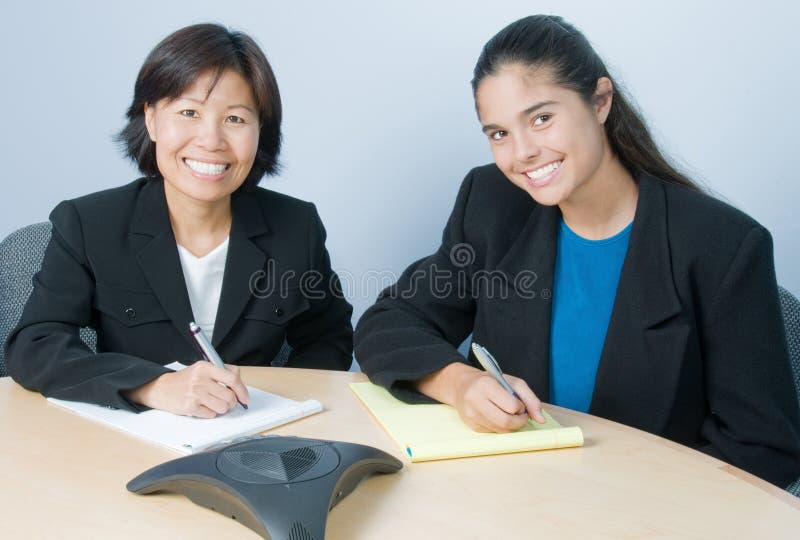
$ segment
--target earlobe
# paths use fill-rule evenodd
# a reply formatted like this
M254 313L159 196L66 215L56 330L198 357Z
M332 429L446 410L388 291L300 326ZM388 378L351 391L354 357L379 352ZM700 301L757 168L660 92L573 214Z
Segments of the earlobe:
M144 104L144 116L146 128L148 132L149 137L152 142L156 142L154 121L155 109L148 104Z
M613 100L613 84L608 77L602 77L598 79L594 96L594 101L595 111L599 122L603 124L606 120L609 114Z

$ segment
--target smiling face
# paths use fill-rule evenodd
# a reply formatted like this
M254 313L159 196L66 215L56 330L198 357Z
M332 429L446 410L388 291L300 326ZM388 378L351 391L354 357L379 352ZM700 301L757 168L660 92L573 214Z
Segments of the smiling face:
M606 77L599 80L594 105L587 104L578 93L553 83L547 69L532 70L517 64L503 66L496 74L485 77L480 83L476 92L476 103L483 130L488 137L496 164L513 183L524 190L539 203L545 205L559 205L579 202L591 195L593 180L604 173L612 157L603 126L611 105L611 83Z
M252 167L257 151L259 136L259 119L255 100L249 83L235 71L225 71L209 93L215 75L212 71L203 75L174 100L162 99L152 106L145 106L145 121L150 138L155 143L158 168L163 177L168 203L180 201L208 204L227 203L231 194L242 185Z

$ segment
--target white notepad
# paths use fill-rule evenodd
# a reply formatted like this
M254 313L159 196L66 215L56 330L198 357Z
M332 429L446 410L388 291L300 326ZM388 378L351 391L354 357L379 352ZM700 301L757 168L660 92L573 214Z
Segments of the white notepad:
M50 402L68 409L80 415L169 448L180 453L188 454L200 451L221 442L260 432L322 411L322 404L316 400L296 401L248 386L250 397L247 411L238 406L224 415L211 419L204 419L177 415L161 410L151 410L137 414L126 410L112 409L92 404L48 398ZM173 365L166 366L174 369L179 366Z

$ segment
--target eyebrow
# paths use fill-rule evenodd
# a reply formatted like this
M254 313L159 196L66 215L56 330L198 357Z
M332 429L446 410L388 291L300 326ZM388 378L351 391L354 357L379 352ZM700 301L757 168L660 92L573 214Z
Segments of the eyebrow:
M250 107L246 105L242 104L235 104L227 107L227 110L238 108L242 108L248 111L253 114L257 113ZM205 100L201 100L187 96L180 96L175 100L184 100L193 102L203 105L205 102Z
M538 110L544 107L551 105L557 104L557 101L553 100L545 100L547 101L542 101L535 104L522 111L521 115L526 116L530 115L534 113ZM489 124L482 126L482 132L486 133L490 131L501 129L501 127L495 124Z

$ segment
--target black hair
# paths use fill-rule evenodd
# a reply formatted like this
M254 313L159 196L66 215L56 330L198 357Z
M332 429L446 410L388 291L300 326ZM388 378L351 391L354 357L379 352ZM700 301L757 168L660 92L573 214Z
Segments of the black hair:
M508 25L486 43L475 66L471 83L474 96L481 81L487 76L497 73L500 68L512 64L518 64L534 69L542 68L549 69L555 83L578 93L587 104L592 104L599 77L606 77L611 80L614 90L612 105L604 126L611 149L625 167L633 174L644 171L665 182L679 184L700 191L698 185L676 169L665 157L655 143L642 117L610 75L606 67L587 39L581 32L558 16L536 15L523 18Z
M265 174L272 175L278 172L278 155L280 150L282 109L278 86L267 58L254 40L244 33L230 30L218 24L197 24L180 29L166 37L150 52L140 70L136 81L133 100L127 111L128 124L116 136L129 158L133 160L144 175L159 179L163 178L157 166L155 147L148 134L145 121L145 105L153 106L161 99L176 99L201 76L210 72L214 74L211 90L225 71L231 70L239 74L250 84L256 103L260 124L258 147L253 165L242 186L244 190L256 186Z

